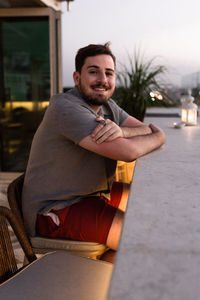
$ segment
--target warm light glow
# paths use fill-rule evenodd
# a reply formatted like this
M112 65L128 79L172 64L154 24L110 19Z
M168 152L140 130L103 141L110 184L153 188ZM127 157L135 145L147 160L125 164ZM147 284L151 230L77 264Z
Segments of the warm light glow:
M118 161L117 163L116 174L116 181L128 183L130 184L131 183L134 170L135 166L135 161L127 163L122 161Z
M37 110L39 111L45 108L49 105L49 101L36 102L38 103L36 104L35 102L31 101L11 101L7 102L6 101L5 106L6 110L12 110L16 108L21 107L26 109L30 111L36 110L35 109L37 105Z
M183 123L187 122L187 110L183 108L182 107L181 116L181 120Z
M161 95L159 91L152 91L151 90L150 95L152 99L152 101L155 101L155 99L159 100L163 100L163 96Z
M188 122L191 123L195 123L196 125L197 115L197 111L193 109L190 109L188 112Z
M197 110L195 109L188 109L182 108L181 115L181 121L187 125L196 125L197 123Z

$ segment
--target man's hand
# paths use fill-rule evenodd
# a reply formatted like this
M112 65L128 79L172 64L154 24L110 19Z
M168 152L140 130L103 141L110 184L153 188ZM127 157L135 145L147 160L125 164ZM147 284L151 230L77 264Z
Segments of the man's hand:
M160 143L161 145L165 143L166 139L165 134L161 129L153 124L149 124L149 126L152 131L152 133L157 135L160 141Z
M123 137L123 132L121 128L115 123L112 121L108 119L106 120L105 120L105 124L99 123L92 133L91 136L93 140L94 141L98 144L100 144L105 141L107 141L106 142L115 140L116 138ZM102 117L97 117L96 121L99 122L102 120L104 120Z

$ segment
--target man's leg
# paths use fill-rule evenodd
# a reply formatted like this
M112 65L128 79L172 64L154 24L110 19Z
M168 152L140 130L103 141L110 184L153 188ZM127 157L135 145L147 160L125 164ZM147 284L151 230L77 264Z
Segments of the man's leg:
M63 238L75 240L96 242L100 243L105 244L107 243L108 236L110 231L116 230L118 226L116 226L118 213L116 214L119 210L119 214L123 214L121 210L116 207L109 204L108 203L105 198L95 197L89 197L69 207L64 208L59 210L53 210L47 215L38 215L37 217L36 230L40 235L48 237L57 238ZM55 217L58 219L59 223L54 222ZM110 246L116 244L116 242L109 243ZM115 246L111 247L115 250ZM111 230L111 226L114 228Z
M92 241L107 244L111 249L116 250L119 242L122 226L124 213L122 212L126 207L128 196L129 184L119 183L115 185L114 193L111 193L111 200L107 204L104 200L97 197L91 197L69 207L56 211L52 211L51 214L55 214L58 219L60 224L56 224L49 213L49 216L38 215L37 224L37 232L44 236L56 238L64 238L76 240Z
M119 242L122 228L123 225L124 213L126 210L130 186L128 183L122 183L123 187L121 198L119 205L112 223L108 235L106 243L107 246L111 249L101 256L101 260L102 260L114 263L115 254L118 247Z
M127 183L123 183L123 190L120 203L118 207L118 208L124 212L126 211L127 204L128 200L130 185Z
M114 263L115 254L118 247L119 242L122 228L123 224L124 214L125 213L120 210L117 210L109 231L107 239L106 244L111 250L107 251L106 253L101 256L101 260L107 261L113 263Z
M123 212L119 210L115 212L116 213L110 228L107 239L106 244L108 247L114 250L117 250L120 238L122 227L123 226L124 212Z

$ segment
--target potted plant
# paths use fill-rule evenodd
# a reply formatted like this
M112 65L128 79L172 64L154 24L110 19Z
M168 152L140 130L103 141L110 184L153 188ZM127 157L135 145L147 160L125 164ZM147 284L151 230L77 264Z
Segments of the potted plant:
M164 74L166 70L165 66L161 65L154 65L155 58L154 58L146 62L137 50L134 54L134 60L128 53L128 66L121 64L121 70L117 74L117 86L115 94L115 97L119 105L131 115L142 121L144 119L146 108L148 104L152 103L152 100L156 102L161 102L160 99L164 101L167 96L164 92L164 90L161 86L158 79L159 75Z

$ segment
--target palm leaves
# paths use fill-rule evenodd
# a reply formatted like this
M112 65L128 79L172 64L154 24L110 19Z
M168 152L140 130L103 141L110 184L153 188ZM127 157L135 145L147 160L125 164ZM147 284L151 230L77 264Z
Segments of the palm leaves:
M152 90L161 91L162 89L160 84L158 80L158 76L166 72L166 68L162 65L155 65L155 58L145 62L143 56L140 55L139 51L135 51L133 59L128 53L128 66L124 65L126 64L121 65L121 70L117 74L117 79L119 87L117 89L116 97L119 102L120 106L124 109L130 114L141 120L143 120L146 109L147 103L151 100L150 93Z

